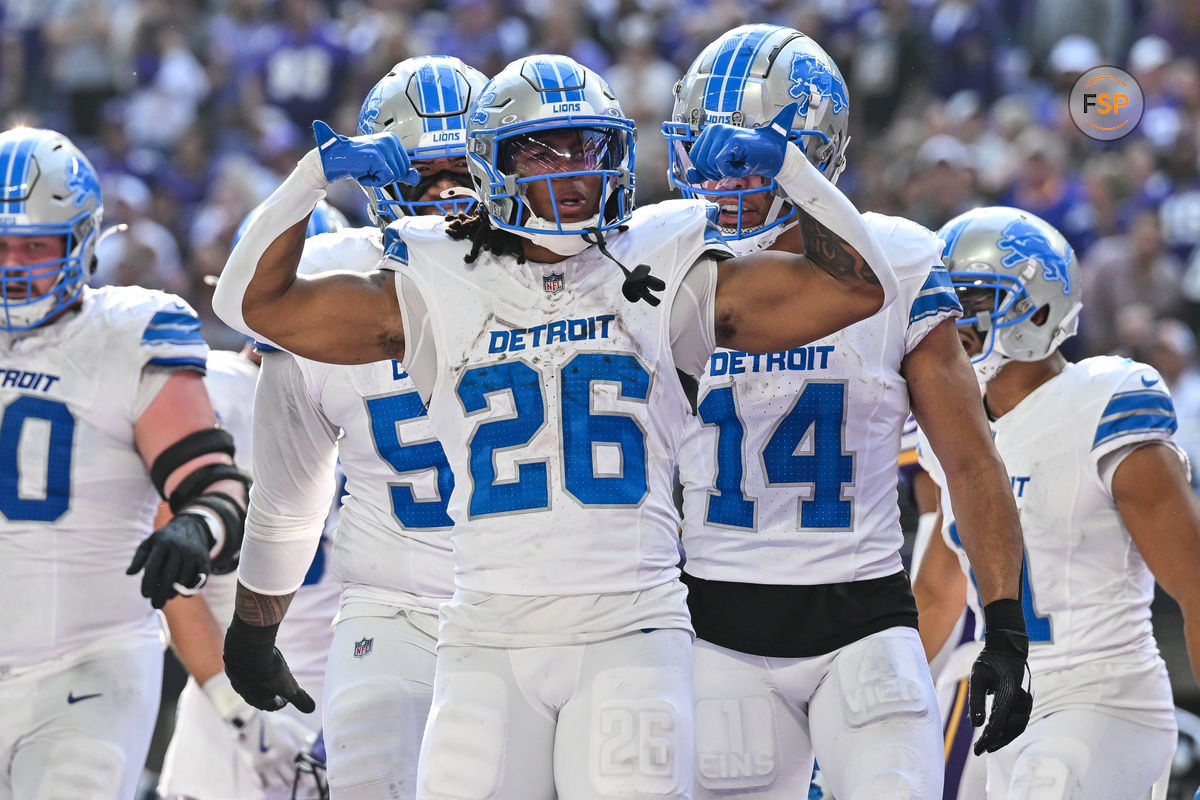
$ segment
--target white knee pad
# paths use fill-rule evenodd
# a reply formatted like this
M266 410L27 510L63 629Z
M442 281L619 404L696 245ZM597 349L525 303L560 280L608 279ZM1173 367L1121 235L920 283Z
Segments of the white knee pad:
M442 682L447 688L443 700L431 710L422 749L424 758L418 795L424 800L485 800L493 795L499 786L507 747L505 685L496 675L480 672L463 672L444 676Z
M849 800L924 800L928 795L919 790L914 784L910 775L900 772L890 771L873 776L854 791Z
M324 728L329 783L338 796L353 800L360 791L362 797L410 800L414 797L417 760L431 697L431 687L400 680L375 677L355 684L339 688L327 701Z
M737 699L723 698L699 700L696 705L696 723L697 737L696 768L697 778L702 786L713 791L751 790L767 787L776 780L779 770L779 756L773 708L766 696L746 696Z
M76 738L57 742L45 751L47 757L43 764L21 764L21 773L39 771L40 780L35 779L36 792L27 796L32 800L109 800L121 794L126 765L124 755L110 743L93 739ZM14 774L14 788L18 798L29 784L23 777Z
M1020 756L1014 767L1011 782L1007 792L993 792L989 786L989 795L1008 797L1012 800L1084 800L1080 779L1067 759L1052 751L1036 752L1031 748Z
M849 646L833 661L844 721L851 727L860 728L888 718L925 716L936 711L932 696L923 691L922 683L912 676L929 675L925 663L918 663L915 653L901 642L892 641L883 637L872 637Z

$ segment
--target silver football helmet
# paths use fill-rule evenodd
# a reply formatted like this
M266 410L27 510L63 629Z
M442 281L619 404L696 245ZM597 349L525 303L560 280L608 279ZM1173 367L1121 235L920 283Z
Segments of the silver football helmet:
M66 136L51 130L19 127L0 133L0 236L63 236L66 250L64 257L32 265L0 265L0 330L19 331L38 326L76 301L95 267L95 248L100 232L103 212L99 182L95 169L81 151ZM52 275L57 279L44 294L35 289L35 278L39 281Z
M722 123L751 128L768 124L789 104L798 103L789 136L818 170L835 183L845 165L849 106L847 87L836 64L815 41L795 29L765 24L739 26L721 36L703 50L674 88L675 100L671 120L661 126L669 148L669 180L687 197L703 197L718 203L737 201L737 228L722 229L728 239L756 238L771 231L771 241L797 214L773 181L761 187L716 191L687 182L690 148L706 123ZM764 222L754 225L742 225L744 198L750 194L771 193L775 198ZM763 248L770 243L759 240L756 245Z
M357 127L359 135L390 131L398 135L414 166L425 159L466 157L466 113L488 80L482 73L457 58L446 56L423 56L400 61L374 86L361 107ZM430 201L419 200L429 185L440 178L440 173L423 180L415 186L393 183L383 187L365 187L371 219L382 228L400 216L427 213L453 214L468 211L476 202L470 194Z
M468 117L468 163L477 191L495 226L515 233L567 256L586 248L581 234L589 230L607 231L629 221L633 206L636 134L633 120L626 117L608 85L597 73L561 55L533 55L510 63L488 83ZM555 205L554 219L541 219L530 206L525 195L530 185L544 180L554 198L554 179L594 174L602 179L599 212L590 219L577 222L563 222ZM536 153L538 135L567 129L577 135L584 162L579 170L568 172L543 172L527 176L518 175L514 162L519 158L540 159L546 154Z
M1071 246L1054 227L1031 213L1008 207L995 206L975 209L950 220L937 233L945 243L943 259L966 313L958 324L973 327L984 347L971 360L981 384L991 379L1007 360L1036 361L1047 357L1076 332L1082 304L1080 267ZM1035 321L1035 315L1042 307L1048 308L1044 320Z

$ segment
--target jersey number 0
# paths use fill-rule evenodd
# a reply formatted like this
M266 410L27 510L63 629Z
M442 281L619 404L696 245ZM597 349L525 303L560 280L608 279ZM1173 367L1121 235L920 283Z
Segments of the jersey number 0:
M5 408L0 419L0 511L9 521L27 521L50 522L57 520L68 509L70 502L71 466L75 420L65 403L27 395L18 398ZM21 441L23 435L33 436L26 423L32 420L45 422L49 427L44 438L49 441L46 449L44 497L22 497L21 492Z

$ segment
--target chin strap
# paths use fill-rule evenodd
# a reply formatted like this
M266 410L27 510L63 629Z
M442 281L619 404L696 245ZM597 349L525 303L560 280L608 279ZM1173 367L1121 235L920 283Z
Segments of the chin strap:
M630 303L644 300L653 307L659 306L661 299L651 293L665 291L666 285L661 279L650 274L650 267L645 264L639 264L631 271L608 251L603 234L597 226L585 229L581 236L586 243L595 245L601 254L615 263L621 269L625 276L622 288L623 295Z

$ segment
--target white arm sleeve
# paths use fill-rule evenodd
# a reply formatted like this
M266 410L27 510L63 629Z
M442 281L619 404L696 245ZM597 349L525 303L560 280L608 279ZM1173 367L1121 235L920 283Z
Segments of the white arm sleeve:
M246 289L254 274L260 259L270 245L284 232L305 218L325 195L325 188L328 184L322 169L319 154L315 148L301 158L296 168L254 213L242 237L234 248L219 278L212 300L212 307L217 316L231 327L258 340L279 347L247 326L242 314L242 305Z
M692 266L682 280L672 304L670 319L670 341L676 368L697 379L701 377L715 348L715 335L714 312L716 284L716 260L706 255Z
M292 593L302 584L319 542L335 489L334 471L336 462L338 431L312 403L300 369L293 356L283 351L265 353L255 393L253 449L254 476L239 569L239 580L250 589L261 594L276 595Z
M851 202L809 162L797 146L789 143L781 170L775 177L776 183L794 203L821 224L838 235L860 254L877 277L885 293L884 308L894 301L899 291L898 280L885 254L861 215Z

